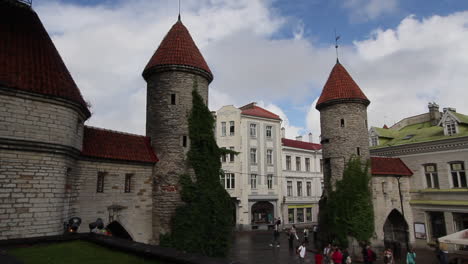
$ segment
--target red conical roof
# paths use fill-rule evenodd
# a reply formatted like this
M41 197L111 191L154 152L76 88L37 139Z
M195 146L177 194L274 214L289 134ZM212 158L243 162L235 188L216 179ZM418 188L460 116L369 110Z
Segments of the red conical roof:
M211 71L187 29L180 20L173 25L148 63L145 68L143 75L145 78L149 70L156 67L174 65L179 65L193 67L206 72L212 80L212 75Z
M78 88L36 13L27 5L14 1L0 1L0 86L56 97L73 101L81 106L86 115L90 115L88 108Z
M362 91L343 66L338 62L337 62L332 70L326 83L324 87L320 97L316 105L316 108L319 109L324 106L330 104L347 101L361 102L367 106L370 102Z

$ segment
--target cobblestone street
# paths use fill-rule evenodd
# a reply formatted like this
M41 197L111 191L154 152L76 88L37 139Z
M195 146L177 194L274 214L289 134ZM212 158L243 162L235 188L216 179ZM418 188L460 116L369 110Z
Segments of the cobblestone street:
M294 264L299 263L298 258L294 251L289 251L287 236L285 233L281 233L280 238L280 247L271 247L270 244L272 241L273 235L272 231L255 231L253 232L239 232L235 233L235 237L229 258L231 260L235 263L246 264ZM435 258L434 251L417 249L417 264L434 264L438 263ZM308 251L306 255L305 263L314 263L314 253ZM459 263L463 264L468 264L468 255L464 255L464 260ZM396 261L395 264L406 264L404 260ZM374 263L377 264L384 264L381 258ZM311 242L308 246L308 250L313 248L313 243ZM298 246L299 241L295 241L294 247ZM353 261L353 263L358 263L360 262ZM300 230L297 234L301 234ZM451 255L451 259L455 256Z

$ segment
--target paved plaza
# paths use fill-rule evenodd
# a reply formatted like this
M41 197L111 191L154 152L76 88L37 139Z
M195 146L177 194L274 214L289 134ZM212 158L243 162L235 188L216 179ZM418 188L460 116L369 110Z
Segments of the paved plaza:
M239 232L235 233L234 241L229 258L231 260L235 263L244 264L294 264L299 263L298 258L294 251L289 250L288 241L286 233L281 233L280 238L280 247L271 247L270 244L273 238L273 231L255 231L253 232ZM417 249L417 264L437 264L434 251ZM308 251L306 255L305 263L314 263L314 253ZM468 264L468 256L465 254L465 260L461 261L462 264ZM395 264L403 264L407 262L404 259L396 262ZM308 246L308 250L312 250L314 247L311 241ZM382 257L374 264L383 264ZM299 242L295 241L294 247L298 246ZM360 262L354 261L352 263L358 263ZM454 258L453 254L450 258ZM300 229L298 234L301 234ZM302 239L301 235L299 238Z

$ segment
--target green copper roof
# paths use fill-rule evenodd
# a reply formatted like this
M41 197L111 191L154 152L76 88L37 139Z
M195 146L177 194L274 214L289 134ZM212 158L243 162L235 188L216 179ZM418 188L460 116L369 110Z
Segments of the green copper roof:
M378 128L373 127L379 135L379 145L371 148L376 149L385 147L416 143L433 141L464 136L468 136L468 116L456 113L454 113L461 122L458 126L458 133L453 136L444 136L444 128L441 126L431 126L431 122L424 122L407 126L399 130L388 129Z

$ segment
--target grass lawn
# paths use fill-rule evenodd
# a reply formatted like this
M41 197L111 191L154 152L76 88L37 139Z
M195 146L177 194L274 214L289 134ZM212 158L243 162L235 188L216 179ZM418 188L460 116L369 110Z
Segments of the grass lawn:
M106 264L161 264L163 263L153 260L146 260L143 258L133 255L117 251L113 251L107 248L87 242L77 240L75 241L53 244L40 245L20 248L9 249L7 254L14 256L26 264L75 264L87 263L91 264L95 263Z

